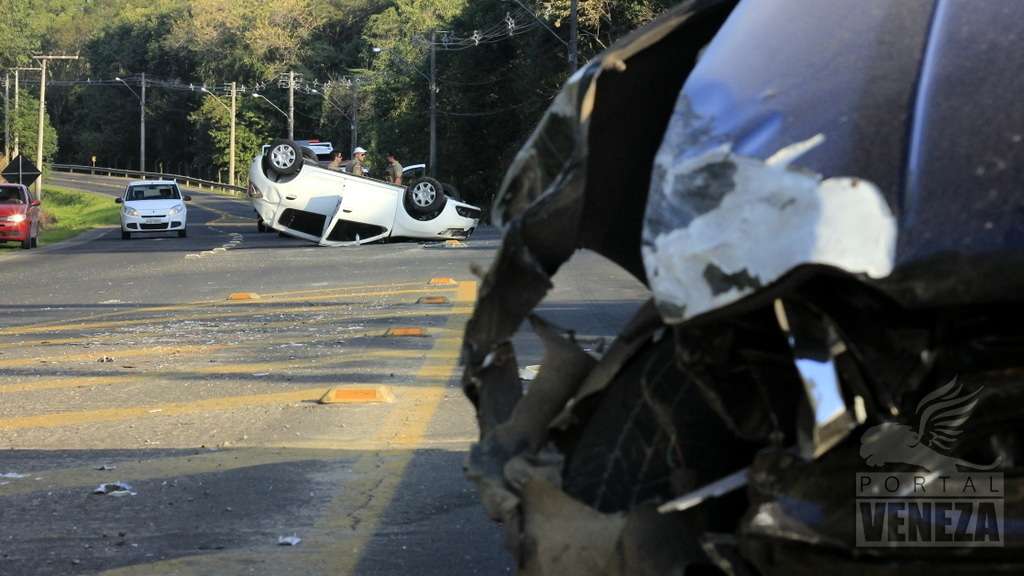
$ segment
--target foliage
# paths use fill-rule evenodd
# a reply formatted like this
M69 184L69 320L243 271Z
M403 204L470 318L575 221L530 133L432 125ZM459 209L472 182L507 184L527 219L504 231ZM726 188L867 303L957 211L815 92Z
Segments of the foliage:
M19 107L17 115L12 114L11 132L12 146L16 137L19 142L19 153L35 162L37 148L39 100L26 91L22 90L19 99ZM57 135L48 113L44 117L44 162L51 162L57 151Z
M202 135L197 144L198 150L206 150L218 172L223 171L223 180L228 181L227 172L230 160L230 115L228 110L212 97L207 97L200 108L190 114L189 119ZM250 108L240 108L236 122L236 152L235 157L237 182L247 183L247 168L252 159L258 155L263 144L271 139L268 125L260 114Z
M405 165L427 161L429 156L430 54L429 38L435 29L465 34L499 25L510 12L526 18L514 2L489 0L103 0L0 0L0 65L32 64L31 52L79 53L81 60L51 63L52 79L102 79L108 82L48 88L47 109L60 140L47 128L47 155L69 163L87 163L96 155L98 164L118 167L139 166L139 100L127 87L112 80L120 76L138 92L140 72L152 78L210 87L226 102L224 84L233 81L239 85L236 170L243 180L249 160L268 139L285 136L287 123L270 105L251 96L254 87L281 108L287 109L287 93L277 82L278 75L293 69L309 80L357 79L354 85L334 82L327 94L295 93L296 137L328 139L345 152L354 144L371 149L370 164L380 168L385 151L394 151ZM469 201L488 203L508 163L568 74L565 41L570 0L525 0L562 40L538 25L529 33L462 51L436 51L438 176L457 185ZM214 178L228 166L228 116L222 106L199 90L178 90L151 84L146 97L146 165L152 169ZM581 62L672 4L675 0L579 0ZM34 147L34 126L21 117L16 123L27 132L23 148ZM352 142L353 106L357 101L358 142ZM28 99L22 111L32 114ZM23 75L30 84L36 75Z
M39 238L40 245L50 244L64 240L96 227L115 225L119 224L119 209L110 196L44 185L42 209L45 215L41 220L43 224ZM0 243L0 250L19 248L17 243Z
M58 242L99 226L119 224L119 209L109 196L66 189L57 187L45 186L42 209L47 215L44 221L51 222L43 228L39 240L40 244L48 244Z

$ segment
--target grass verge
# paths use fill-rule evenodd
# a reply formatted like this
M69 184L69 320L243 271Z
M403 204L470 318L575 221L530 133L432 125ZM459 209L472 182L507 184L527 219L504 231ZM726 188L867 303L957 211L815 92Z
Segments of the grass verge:
M99 226L119 224L119 208L110 196L56 187L44 187L42 208L45 215L43 219L44 226L40 233L39 245L51 244L62 241ZM0 243L0 249L13 249L19 247L17 242Z

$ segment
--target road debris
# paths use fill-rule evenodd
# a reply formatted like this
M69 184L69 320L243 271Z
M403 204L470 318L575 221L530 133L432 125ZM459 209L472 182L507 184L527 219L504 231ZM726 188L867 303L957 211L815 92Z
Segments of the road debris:
M111 471L116 470L116 466L112 465L108 465L104 464L95 468L95 470L100 471Z
M6 473L0 474L0 478L18 479L26 477L28 475L12 472L8 472Z
M529 365L519 370L519 376L520 380L529 381L535 380L540 370L541 365Z
M102 495L107 495L115 497L133 496L138 495L129 484L121 482L117 482L113 483L104 483L99 485L93 492L93 494Z
M107 356L103 356L97 359L98 364L99 363L110 363L114 361L115 360L111 357Z
M287 546L295 546L299 544L302 540L298 536L293 534L292 536L280 536L278 539L278 545Z

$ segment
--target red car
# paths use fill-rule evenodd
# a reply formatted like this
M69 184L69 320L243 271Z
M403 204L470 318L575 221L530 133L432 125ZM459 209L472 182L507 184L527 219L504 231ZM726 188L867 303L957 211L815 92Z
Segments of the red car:
M22 249L29 249L36 246L39 229L39 211L40 201L36 199L27 187L19 184L0 184L0 242L15 241L20 241Z

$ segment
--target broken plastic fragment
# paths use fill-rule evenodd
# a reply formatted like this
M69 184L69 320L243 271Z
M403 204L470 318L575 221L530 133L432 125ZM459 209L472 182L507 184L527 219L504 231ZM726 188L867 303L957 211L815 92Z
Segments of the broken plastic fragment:
M298 536L293 534L292 536L280 536L278 539L278 545L287 546L295 546L299 544L302 540Z
M535 379L540 370L540 365L529 365L519 370L519 379L526 381L531 381Z
M0 478L20 479L25 477L28 475L11 472L0 474Z
M138 495L129 484L121 482L117 482L113 483L104 483L99 485L93 492L94 494L103 495L107 495L115 497L133 496Z

